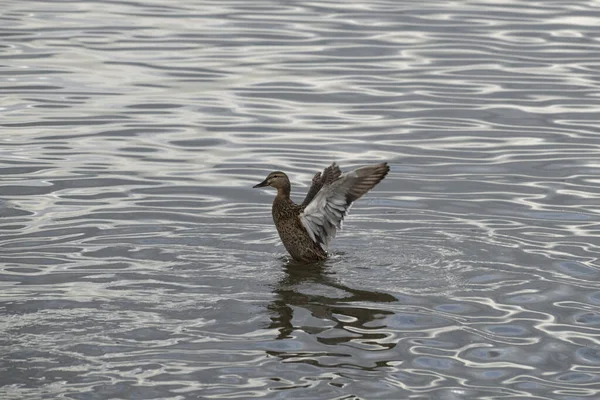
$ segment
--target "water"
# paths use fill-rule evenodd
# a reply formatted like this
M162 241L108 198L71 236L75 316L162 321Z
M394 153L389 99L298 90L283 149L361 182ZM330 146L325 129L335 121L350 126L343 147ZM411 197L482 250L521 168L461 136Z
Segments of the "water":
M600 3L596 1L404 1L320 2L265 1L24 2L3 1L0 19L0 144L2 178L0 192L0 399L525 399L600 399L600 96ZM388 160L392 170L388 177L354 207L325 264L298 266L290 261L279 241L269 213L273 192L250 188L274 169L287 172L293 183L293 198L301 201L313 174L335 160L344 168Z

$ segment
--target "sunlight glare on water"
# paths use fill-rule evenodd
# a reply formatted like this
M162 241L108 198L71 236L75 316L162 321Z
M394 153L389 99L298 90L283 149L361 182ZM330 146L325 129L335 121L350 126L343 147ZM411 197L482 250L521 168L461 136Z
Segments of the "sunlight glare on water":
M0 147L2 180L0 190L0 399L476 399L525 398L567 400L600 398L600 124L600 3L596 1L271 1L166 1L92 2L0 1ZM273 170L284 170L293 182L292 197L301 202L314 174L336 160L345 169L388 160L392 171L374 190L354 205L324 264L299 265L289 260L271 220L272 191L251 188Z

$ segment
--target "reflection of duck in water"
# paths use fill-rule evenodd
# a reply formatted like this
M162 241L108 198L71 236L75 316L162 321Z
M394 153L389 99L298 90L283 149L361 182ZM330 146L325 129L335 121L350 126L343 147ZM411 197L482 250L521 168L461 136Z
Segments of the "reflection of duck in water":
M325 259L327 256L325 248L341 226L342 221L352 203L364 195L385 177L389 170L387 163L367 166L342 174L338 166L334 163L321 173L317 173L313 178L311 187L303 203L299 205L295 204L290 198L291 185L288 176L280 171L271 172L264 181L254 186L259 187L272 186L278 190L272 206L272 215L280 237L286 249L296 261L311 262Z
M398 301L395 297L386 293L354 289L337 282L333 274L327 271L327 266L323 263L307 264L289 263L285 268L286 275L279 281L274 289L274 293L277 298L267 307L275 314L271 319L270 328L280 329L277 339L287 339L296 328L312 334L318 334L329 329L341 329L347 331L349 326L357 328L361 330L374 328L365 328L365 324L394 313L388 311L362 307L350 304L358 302L385 303ZM313 326L294 326L293 319L293 307L301 307L309 311L311 315L322 320L329 320L334 323L334 327ZM338 336L334 338L317 338L321 342L327 344L335 344L345 342L356 338L356 333L349 333L348 335ZM301 292L305 285L310 285L309 290L315 294ZM320 286L325 286L325 290L316 294L313 290L318 290ZM331 297L326 294L333 292L339 296ZM362 334L366 339L370 334Z

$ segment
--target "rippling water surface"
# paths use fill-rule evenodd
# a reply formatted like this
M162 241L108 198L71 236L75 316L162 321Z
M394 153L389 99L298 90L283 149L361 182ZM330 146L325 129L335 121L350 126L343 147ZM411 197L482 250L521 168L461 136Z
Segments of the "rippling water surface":
M599 1L358 1L161 1L3 1L0 17L0 186L0 398L5 399L502 399L599 399L600 395L600 7ZM375 190L355 205L326 262L306 267L291 263L280 243L269 214L273 192L250 188L273 169L288 171L296 200L302 199L313 174L335 160L346 168L387 160L392 172Z

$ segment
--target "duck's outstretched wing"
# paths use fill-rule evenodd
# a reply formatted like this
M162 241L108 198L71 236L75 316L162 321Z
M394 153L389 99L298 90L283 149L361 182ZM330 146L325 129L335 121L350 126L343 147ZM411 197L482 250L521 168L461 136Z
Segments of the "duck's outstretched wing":
M342 221L353 202L363 196L386 176L390 169L386 162L375 165L367 166L342 174L339 178L328 184L324 185L314 198L306 207L300 215L301 223L306 229L311 239L323 247L328 245L331 239L335 237L336 231L341 228Z
M323 173L317 172L312 180L312 184L304 200L301 205L304 208L312 201L316 194L320 191L323 186L332 182L339 178L342 174L337 164L334 162L328 167L324 169Z

